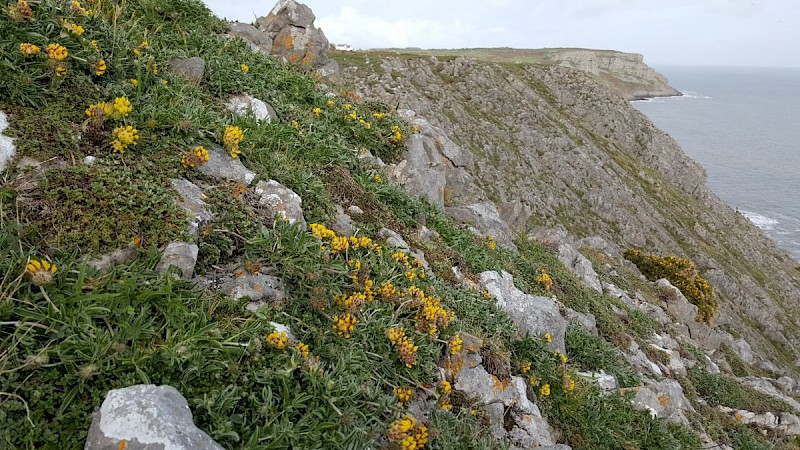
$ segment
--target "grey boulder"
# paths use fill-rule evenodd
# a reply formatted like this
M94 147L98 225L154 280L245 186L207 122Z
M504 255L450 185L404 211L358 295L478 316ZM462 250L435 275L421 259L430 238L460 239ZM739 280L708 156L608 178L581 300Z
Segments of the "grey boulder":
M129 387L109 391L99 410L94 415L85 446L85 450L118 450L122 441L126 441L125 450L152 450L156 449L173 450L224 450L221 446L214 441L204 432L194 425L191 411L185 398L172 386L136 385Z

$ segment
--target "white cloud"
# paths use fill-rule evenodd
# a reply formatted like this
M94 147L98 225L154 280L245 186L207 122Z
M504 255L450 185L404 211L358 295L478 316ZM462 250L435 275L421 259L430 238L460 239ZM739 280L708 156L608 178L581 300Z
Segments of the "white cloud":
M346 43L358 48L391 47L456 47L463 41L472 28L459 20L447 22L421 18L404 18L392 20L372 15L361 14L355 7L346 6L341 8L338 14L318 17L316 23L318 27L323 29L329 41L337 43Z

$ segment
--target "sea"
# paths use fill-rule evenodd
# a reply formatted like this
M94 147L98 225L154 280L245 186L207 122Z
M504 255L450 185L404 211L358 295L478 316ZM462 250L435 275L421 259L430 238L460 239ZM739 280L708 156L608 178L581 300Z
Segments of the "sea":
M656 70L668 78L670 85L685 94L679 97L657 98L631 102L634 106L675 139L687 155L703 165L708 175L707 186L724 201L741 212L800 262L800 68L757 68L657 66Z

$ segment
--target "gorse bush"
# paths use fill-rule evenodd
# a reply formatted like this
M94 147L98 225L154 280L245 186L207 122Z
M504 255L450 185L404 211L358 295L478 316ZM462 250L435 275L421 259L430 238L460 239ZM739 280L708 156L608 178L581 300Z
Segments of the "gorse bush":
M624 257L636 265L645 277L652 281L664 278L677 287L690 302L698 307L698 319L709 324L718 313L719 309L718 299L712 287L699 273L695 265L689 259L672 256L663 257L651 254L644 254L638 249L629 249L624 253Z

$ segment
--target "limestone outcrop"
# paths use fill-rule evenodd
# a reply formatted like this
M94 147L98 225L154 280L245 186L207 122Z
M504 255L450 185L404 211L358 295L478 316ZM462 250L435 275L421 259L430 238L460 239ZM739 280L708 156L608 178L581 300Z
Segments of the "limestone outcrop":
M328 58L329 42L322 31L314 26L315 17L311 9L304 4L291 0L281 0L273 8L268 15L257 19L257 26L235 23L230 25L230 34L242 38L254 51L279 58L283 61L302 65L316 71L324 77L333 79L337 77L339 71L338 64L334 61Z

